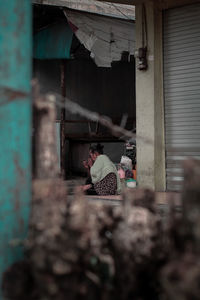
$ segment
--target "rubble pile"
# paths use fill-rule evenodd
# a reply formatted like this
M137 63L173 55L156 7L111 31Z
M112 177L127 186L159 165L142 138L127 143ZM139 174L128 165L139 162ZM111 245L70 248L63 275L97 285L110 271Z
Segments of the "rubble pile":
M152 268L157 258L153 255L159 246L161 233L158 216L154 213L153 204L150 208L135 206L130 200L132 192L126 194L127 199L122 206L113 206L88 202L79 191L71 203L58 196L58 191L62 196L61 187L56 191L57 195L55 200L54 185L49 181L38 186L40 197L34 196L33 206L28 239L26 243L26 254L27 260L21 263L21 282L17 285L21 287L28 278L33 283L26 285L26 290L20 289L15 296L11 295L16 291L7 288L7 294L11 294L9 299L23 299L23 292L26 292L26 299L60 299L110 299L114 297L118 299L127 299L140 290L139 300L145 291L147 300L149 293L155 294L150 284L156 279L152 277ZM141 278L152 279L145 283L146 291L138 288L138 284L142 285ZM151 194L151 201L153 202L153 192L147 191L146 193ZM9 276L10 269L5 276ZM23 277L23 268L26 272Z
M200 190L198 184L200 177L200 164L195 164L195 173L191 173L194 168L194 163L190 162L186 169L186 181L188 172L196 179L187 179L191 183L186 184L183 193L183 214L178 217L173 214L173 209L165 227L155 207L155 194L149 190L125 191L123 205L115 206L88 202L78 189L72 202L67 197L65 188L52 180L36 184L28 239L26 243L26 260L14 265L5 273L3 288L6 299L62 300L66 299L73 300L79 299L96 300L118 299L123 300L134 299L138 300L153 299L175 300L184 299L199 299L200 293L199 289L200 271L199 264L200 237L199 222L200 206L199 202Z

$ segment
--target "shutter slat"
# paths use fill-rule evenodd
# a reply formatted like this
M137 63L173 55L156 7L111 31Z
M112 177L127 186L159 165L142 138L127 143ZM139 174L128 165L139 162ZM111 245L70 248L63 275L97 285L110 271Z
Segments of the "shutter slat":
M200 16L200 3L179 8L171 9L164 12L164 42L163 47L164 51L163 55L164 59L164 88L165 110L165 130L166 152L166 170L167 190L180 190L182 185L183 177L182 162L187 157L200 159Z

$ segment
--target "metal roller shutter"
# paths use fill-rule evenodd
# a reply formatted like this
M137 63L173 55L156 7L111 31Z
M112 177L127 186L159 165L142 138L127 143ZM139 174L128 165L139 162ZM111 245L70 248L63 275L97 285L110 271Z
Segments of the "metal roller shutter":
M166 153L166 168L167 190L180 190L183 178L182 165L183 160L187 157L191 157L200 159L200 4L196 4L168 10L164 12L164 88L165 110L165 131Z

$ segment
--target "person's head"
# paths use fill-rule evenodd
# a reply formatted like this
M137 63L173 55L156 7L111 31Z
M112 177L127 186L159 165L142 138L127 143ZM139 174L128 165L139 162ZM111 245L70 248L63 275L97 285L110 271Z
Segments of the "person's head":
M100 144L96 144L98 145L94 145L89 148L89 153L92 160L95 161L98 156L102 154L103 154L103 150L104 146Z

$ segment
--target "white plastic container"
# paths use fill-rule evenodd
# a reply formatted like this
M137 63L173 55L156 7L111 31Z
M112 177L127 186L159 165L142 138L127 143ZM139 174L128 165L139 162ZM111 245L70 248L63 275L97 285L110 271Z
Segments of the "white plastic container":
M126 186L129 188L136 188L136 180L132 179L133 180L130 179L126 181Z

